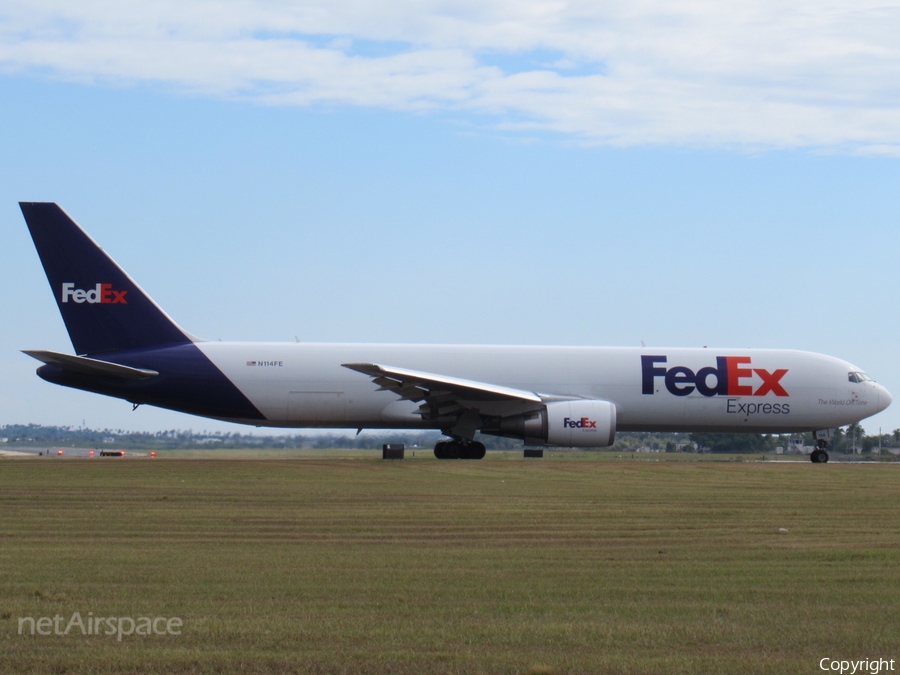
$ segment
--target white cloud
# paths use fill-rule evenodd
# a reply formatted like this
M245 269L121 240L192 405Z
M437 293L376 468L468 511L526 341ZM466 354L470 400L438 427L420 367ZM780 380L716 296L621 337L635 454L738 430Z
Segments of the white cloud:
M185 91L285 105L344 104L406 110L445 109L480 114L501 128L558 132L583 141L624 145L656 143L735 145L757 147L815 147L900 155L900 4L854 1L694 1L621 3L549 0L494 1L330 0L295 3L260 0L205 0L200 2L81 0L75 4L46 0L7 0L0 12L0 67L7 72L44 72L84 81L162 83Z

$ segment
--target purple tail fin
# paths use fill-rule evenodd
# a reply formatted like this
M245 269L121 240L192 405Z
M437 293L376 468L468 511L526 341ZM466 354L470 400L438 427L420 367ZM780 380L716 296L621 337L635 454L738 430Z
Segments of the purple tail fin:
M191 337L175 324L131 278L55 203L21 202L20 206L52 289L76 353L81 355L103 353L193 342Z

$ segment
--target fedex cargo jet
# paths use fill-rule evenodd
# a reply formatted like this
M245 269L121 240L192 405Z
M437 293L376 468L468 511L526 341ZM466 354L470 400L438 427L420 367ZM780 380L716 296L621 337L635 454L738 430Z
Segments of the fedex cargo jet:
M437 429L450 438L435 445L436 457L478 459L485 455L484 445L474 440L476 432L522 439L528 445L600 447L612 445L616 431L817 432L818 444L811 461L827 462L827 439L834 428L857 422L887 408L892 396L857 367L834 357L794 350L441 345L391 344L224 343L203 340L183 330L55 203L22 202L21 207L76 353L25 351L43 364L36 373L49 382L177 411L248 425L297 428L380 428Z

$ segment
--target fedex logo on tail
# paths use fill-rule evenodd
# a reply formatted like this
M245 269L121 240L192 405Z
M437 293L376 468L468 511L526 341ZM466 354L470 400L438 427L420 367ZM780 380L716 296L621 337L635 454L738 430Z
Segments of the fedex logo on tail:
M74 283L63 283L61 302L66 304L70 301L81 304L86 302L90 304L127 304L126 294L128 290L114 290L111 283L98 283L94 288L87 290L74 288Z
M770 393L780 397L788 397L788 393L779 382L789 369L777 369L772 372L761 368L752 368L750 356L725 356L716 358L716 367L709 366L699 369L696 373L689 368L682 366L666 367L658 364L667 364L667 357L663 355L642 355L642 393L646 395L654 395L656 378L663 377L667 391L676 396L686 396L695 391L708 398L717 395L730 396L764 396ZM756 389L750 382L755 374L762 381Z

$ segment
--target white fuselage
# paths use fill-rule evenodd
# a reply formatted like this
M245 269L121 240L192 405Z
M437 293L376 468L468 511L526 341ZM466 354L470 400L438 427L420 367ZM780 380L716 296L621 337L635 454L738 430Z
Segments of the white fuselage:
M433 428L440 425L422 419L415 402L399 399L392 391L382 391L366 376L342 366L347 363L370 362L531 391L541 395L607 400L615 404L619 431L743 431L779 433L840 427L873 415L890 405L890 393L873 381L851 381L850 375L860 370L843 360L819 354L792 350L443 345L415 345L198 342L197 346L266 417L266 421L245 420L261 426L342 428Z

